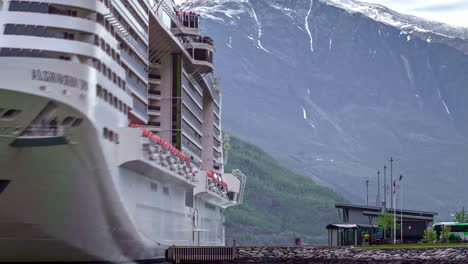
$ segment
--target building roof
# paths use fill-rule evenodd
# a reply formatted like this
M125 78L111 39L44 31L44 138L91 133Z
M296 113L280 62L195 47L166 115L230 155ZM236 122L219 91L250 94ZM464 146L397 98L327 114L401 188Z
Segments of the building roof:
M368 211L372 212L372 211L376 212L380 212L381 208L380 207L372 206L360 205L341 203L336 203L334 208L343 208L341 209L350 208L359 209L364 211ZM408 215L415 215L424 216L424 215L432 217L439 214L437 212L423 211L413 210L403 209L403 214ZM393 212L393 210L389 208L386 210L389 212ZM395 210L399 213L401 212L401 209L399 209Z
M371 228L376 227L376 226L365 224L330 224L325 228L330 229L334 229L332 228L339 229L349 229L366 228Z

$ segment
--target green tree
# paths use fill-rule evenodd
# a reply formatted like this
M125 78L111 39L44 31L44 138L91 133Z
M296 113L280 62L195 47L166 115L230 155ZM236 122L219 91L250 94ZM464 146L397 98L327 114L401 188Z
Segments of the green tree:
M450 241L452 237L451 232L451 227L449 226L443 226L441 230L440 238L444 241L442 242L448 242Z
M438 239L437 234L433 228L428 228L424 231L423 242L429 243L432 243Z
M384 230L384 232L388 235L391 229L392 227L393 229L394 219L394 215L390 213L385 213L376 218L376 222L375 223L379 228ZM397 230L400 230L400 220L398 217L396 220L397 224L396 225Z
M454 216L454 220L455 222L464 223L468 223L468 210L467 210L463 207L460 211L456 212Z

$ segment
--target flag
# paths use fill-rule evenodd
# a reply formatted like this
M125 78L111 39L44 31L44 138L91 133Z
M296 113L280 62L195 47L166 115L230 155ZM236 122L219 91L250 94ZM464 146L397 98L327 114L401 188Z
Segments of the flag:
M403 175L401 174L399 178L399 181L403 181L402 180Z
M396 180L394 180L393 183L393 194L397 193L396 192Z

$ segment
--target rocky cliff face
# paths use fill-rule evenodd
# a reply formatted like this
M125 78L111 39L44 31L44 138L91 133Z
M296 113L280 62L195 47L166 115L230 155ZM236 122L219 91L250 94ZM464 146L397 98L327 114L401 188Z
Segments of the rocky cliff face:
M216 67L222 81L224 112L224 128L256 143L295 170L333 188L356 202L365 203L365 180L370 179L370 203L375 204L377 184L377 169L381 169L391 155L395 158L393 174L404 174L405 208L439 210L446 215L468 202L465 192L468 181L466 166L468 157L468 81L467 30L402 15L380 6L340 0L207 0L195 1L187 0L181 7L186 10L194 10L204 15L204 33L213 37L216 42Z

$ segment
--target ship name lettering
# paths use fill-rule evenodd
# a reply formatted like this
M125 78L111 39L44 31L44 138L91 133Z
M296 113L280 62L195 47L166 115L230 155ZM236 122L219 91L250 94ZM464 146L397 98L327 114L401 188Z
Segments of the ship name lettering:
M32 80L36 80L41 81L58 84L75 88L78 88L82 90L88 90L88 83L86 80L82 80L72 76L60 73L43 70L38 69L34 69L32 72Z

